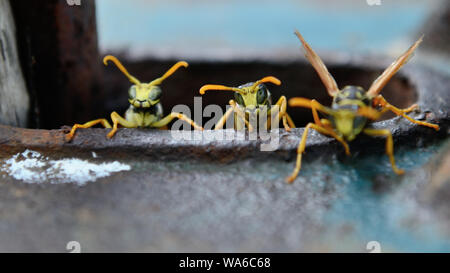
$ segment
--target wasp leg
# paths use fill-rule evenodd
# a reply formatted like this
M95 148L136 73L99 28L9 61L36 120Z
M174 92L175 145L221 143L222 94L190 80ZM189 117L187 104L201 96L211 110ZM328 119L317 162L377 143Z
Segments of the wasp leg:
M286 112L285 116L286 116L288 124L291 128L295 128L296 127L292 119L288 113Z
M235 101L234 100L230 100L229 103L232 108L237 115L243 119L248 128L249 132L251 132L253 131L253 127L248 121L245 117L245 113L243 113L241 109L239 109Z
M100 123L100 124L106 128L112 128L109 122L105 119L98 119L96 120L90 121L86 123L82 124L76 124L74 125L69 133L65 135L66 141L71 141L74 136L75 133L78 128L88 128L96 125Z
M349 147L346 141L341 137L335 133L331 124L331 121L330 121L326 119L321 119L322 124L323 128L327 131L320 132L319 130L320 133L328 135L334 138L343 145L346 155L348 155L349 157L350 153L351 155Z
M113 122L113 128L107 135L108 138L112 138L115 134L116 133L118 128L118 124L119 124L124 127L129 128L133 128L137 127L135 123L127 120L119 115L117 112L112 112L111 114L111 118Z
M322 112L326 114L330 114L333 112L329 108L324 106L315 100L310 100L305 98L297 97L295 98L291 98L289 101L289 105L292 107L301 107L308 108L312 109L313 114L314 122L319 125L322 126L321 122L318 115L318 111Z
M315 124L325 129L327 131L322 133L328 135L338 140L344 147L346 155L350 155L350 151L348 145L343 138L337 135L334 131L330 121L326 119L319 119L318 110L327 113L329 112L327 108L315 100L311 100L303 98L294 98L290 100L290 105L295 106L310 108L312 112Z
M310 104L313 115L314 120L316 124L323 127L324 125L319 117L317 110L318 109L320 109L322 105L320 103L313 99L314 100L311 100ZM330 122L328 125L329 125L332 123Z
M350 153L351 155L349 147L346 141L341 137L336 134L332 126L332 124L330 120L326 119L321 119L321 121L323 125L324 128L327 129L330 135L331 136L341 143L344 147L346 155L348 155L349 157Z
M289 116L289 119L286 111L287 105L287 101L285 96L281 96L274 106L272 106L271 111L272 112L273 107L278 106L279 108L279 118L282 119L283 125L287 132L288 131L289 132L291 128L290 126L292 126L293 129L295 126L293 123L291 118Z
M400 169L398 169L395 163L395 161L393 153L393 139L392 135L390 131L386 129L373 129L367 128L363 130L364 133L371 136L383 136L387 137L386 142L386 153L389 157L390 162L393 170L396 174L400 175L404 173L404 171Z
M185 121L188 123L197 130L204 130L204 128L196 124L193 120L189 118L185 115L180 113L174 112L172 112L164 118L150 125L153 127L159 128L165 126L169 123L175 118Z
M417 108L417 105L412 105L411 107L404 109L400 109L388 103L382 95L378 95L378 96L374 98L374 105L376 106L380 106L389 110L396 114L397 116L401 116L407 119L412 122L420 125L429 127L433 128L438 131L439 130L439 126L435 124L419 121L412 118L406 115L405 113L408 113L412 111L416 108Z
M305 131L303 133L302 138L299 145L297 149L297 156L296 165L294 170L290 176L286 178L287 183L292 183L296 178L297 177L300 170L301 166L302 153L305 151L306 141L309 129L310 128L312 128L322 134L328 135L333 137L340 142L344 146L346 154L349 155L350 153L349 149L348 144L331 129L312 123L307 123L309 124L305 127ZM327 124L330 122L327 120L323 120Z
M417 104L414 104L409 107L404 109L398 109L400 110L404 113L409 113L419 108Z
M386 108L385 108L380 111L372 107L368 106L360 106L357 111L358 116L359 115L367 118L374 121L379 119L382 115L383 114L389 110Z
M216 130L223 129L223 127L225 124L227 120L233 111L233 108L229 108L226 112L220 119L216 124L214 128Z
M330 120L326 119L320 119L321 123L322 123L323 127L329 130L333 130L332 124Z

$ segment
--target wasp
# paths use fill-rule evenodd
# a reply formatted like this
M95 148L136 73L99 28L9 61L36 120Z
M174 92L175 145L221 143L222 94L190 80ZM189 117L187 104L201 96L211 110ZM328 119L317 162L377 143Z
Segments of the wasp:
M274 106L272 103L272 96L265 83L271 83L277 85L281 85L281 81L273 76L268 76L254 82L250 82L236 87L230 87L222 85L214 85L210 84L202 86L199 91L201 95L204 95L206 91L213 90L225 90L234 92L234 101L233 99L229 101L229 105L231 106L215 125L215 131L223 128L226 121L234 111L234 128L237 130L241 130L246 125L250 131L253 131L253 127L249 120L250 115L258 115L262 112L263 106L267 111L267 116L269 116L273 113L278 111L278 121L282 120L284 126L287 131L296 126L286 111L287 105L287 100L285 96L281 96ZM271 127L271 119L268 119L266 124L264 124L266 130Z
M313 50L297 30L296 35L302 43L306 57L318 74L328 93L333 99L331 108L324 106L315 100L297 97L289 99L288 106L310 108L314 119L314 123L308 123L303 134L297 150L297 158L295 168L291 175L286 178L287 182L292 183L299 173L301 166L302 153L305 151L306 139L310 128L314 129L320 133L334 138L343 145L346 154L350 156L350 151L347 142L352 141L355 137L361 133L371 136L382 136L386 137L386 154L388 155L393 171L400 176L404 171L398 168L395 163L393 145L393 138L391 132L387 129L375 129L367 126L372 122L380 118L383 113L390 111L397 115L407 119L412 122L417 124L439 130L438 125L416 120L410 117L406 114L417 109L419 105L415 104L405 109L400 109L388 103L384 97L379 94L382 89L399 69L409 60L415 50L422 41L423 36L418 39L411 47L398 58L375 80L366 92L361 86L346 86L342 89L339 89L337 83L320 58ZM319 119L319 112L325 115L327 118Z
M112 61L119 69L130 81L133 85L128 89L128 101L130 105L125 114L125 118L121 117L117 112L111 112L111 118L113 125L112 127L107 119L98 119L82 124L75 124L71 129L70 133L66 134L66 140L69 141L73 138L75 133L78 128L88 128L100 124L106 128L113 128L107 135L108 138L112 138L116 132L118 125L128 128L135 128L139 127L146 128L163 128L175 118L185 121L192 125L196 130L202 130L204 129L182 113L171 112L167 117L163 117L163 108L160 100L162 93L160 86L164 80L170 76L181 67L188 67L188 62L180 61L174 65L161 77L154 80L149 83L142 83L136 78L129 74L129 73L117 58L111 55L107 55L103 60L104 65L108 66L108 61Z

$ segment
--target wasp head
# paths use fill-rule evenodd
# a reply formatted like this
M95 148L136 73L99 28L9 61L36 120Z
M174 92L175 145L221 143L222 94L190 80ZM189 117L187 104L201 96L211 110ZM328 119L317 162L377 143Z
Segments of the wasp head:
M162 91L160 87L155 85L150 85L142 84L140 85L132 85L128 92L129 97L128 100L130 104L137 108L147 108L152 106L160 102L160 99Z
M268 89L264 83L270 82L277 85L281 84L280 80L271 76L269 76L255 82L247 83L238 87L229 87L221 85L207 85L203 86L200 90L200 94L204 94L208 90L225 90L234 91L234 97L237 104L245 109L245 111L253 113L258 112L260 107L264 106L265 107L270 108L271 104L271 95Z
M174 65L161 77L156 79L149 83L142 83L136 78L129 74L125 68L116 57L109 55L102 60L106 66L108 61L112 61L133 84L130 88L128 92L128 100L131 105L137 108L147 108L151 107L160 102L160 99L162 92L161 88L159 86L163 81L174 73L180 66L186 67L189 65L183 61L178 62Z

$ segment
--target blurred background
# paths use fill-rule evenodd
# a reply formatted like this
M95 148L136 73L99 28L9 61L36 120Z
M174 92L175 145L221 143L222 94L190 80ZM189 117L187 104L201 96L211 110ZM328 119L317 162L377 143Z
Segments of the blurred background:
M102 66L102 56L113 53L125 64L130 72L143 81L150 81L164 73L174 62L183 59L192 65L186 70L181 70L163 84L163 89L171 96L163 95L162 100L166 113L177 104L193 105L193 98L203 84L214 83L238 86L270 74L279 77L283 83L283 87L271 87L276 100L280 95L314 97L325 103L330 102L315 74L305 60L293 31L297 28L325 61L341 85L353 83L367 88L382 70L376 69L350 71L355 59L365 59L368 65L386 66L424 33L425 39L412 63L419 63L444 73L450 74L449 57L449 2L438 0L423 1L415 0L349 0L337 1L321 0L247 1L131 0L126 2L117 0L81 1L79 5L70 5L64 0L30 1L21 0L15 1L1 0L5 3L10 2L17 35L11 44L16 44L26 88L13 88L29 94L13 97L7 92L0 91L0 98L7 97L0 109L8 109L7 114L2 115L1 123L24 127L53 129L102 117L109 117L111 111L124 112L128 106L127 99L128 80L115 68ZM225 107L230 94L203 95L204 105L213 103ZM299 127L311 120L306 111L295 109L292 114ZM391 94L397 89L412 89L407 86L393 88L393 83L386 87L385 94ZM409 91L404 103L392 97L401 106L416 98ZM346 64L344 69L335 68L333 63ZM28 96L29 108L23 99Z
M418 34L418 30L424 25L428 17L440 7L441 0L422 1L418 0L382 0L380 5L369 5L370 0L348 0L338 1L326 0L310 1L306 0L260 1L253 0L245 1L232 0L228 1L196 1L184 0L162 1L130 0L126 5L120 0L97 0L97 16L100 50L105 52L122 50L131 56L138 58L150 56L165 57L212 59L229 58L251 58L269 55L280 57L287 57L298 50L299 44L292 32L297 28L314 46L317 50L335 51L353 53L387 53L396 55L404 50Z

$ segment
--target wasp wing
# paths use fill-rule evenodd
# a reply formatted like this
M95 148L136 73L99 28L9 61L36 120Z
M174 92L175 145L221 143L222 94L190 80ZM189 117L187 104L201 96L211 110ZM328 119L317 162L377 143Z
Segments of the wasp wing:
M367 92L368 96L374 97L379 94L382 89L398 70L405 64L406 64L413 55L413 53L422 41L423 35L406 51L406 52L397 59L378 77L372 84Z
M301 42L305 51L305 55L316 71L321 79L327 90L329 95L333 97L339 90L338 86L334 78L329 72L327 68L320 58L309 45L304 39L297 29L295 34Z

